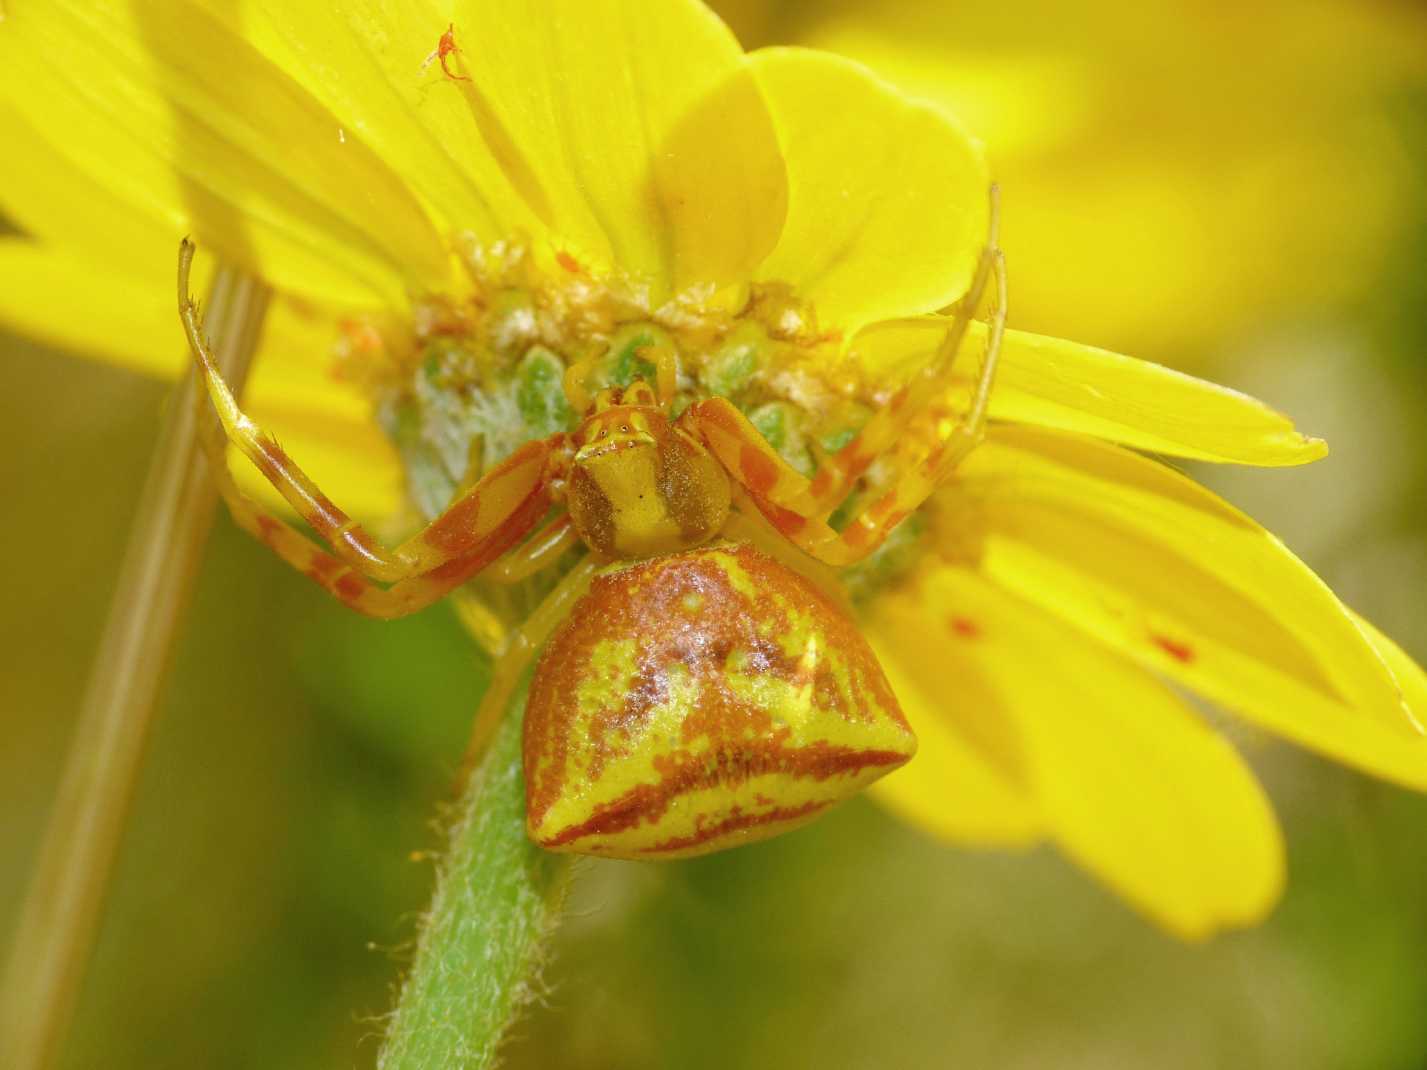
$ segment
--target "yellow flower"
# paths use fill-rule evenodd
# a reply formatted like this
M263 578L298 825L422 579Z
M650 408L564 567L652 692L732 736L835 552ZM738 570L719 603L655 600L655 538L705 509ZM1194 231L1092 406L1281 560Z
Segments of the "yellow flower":
M1371 293L1399 250L1395 236L1419 196L1400 130L1393 129L1392 103L1405 89L1420 92L1427 74L1421 42L1427 30L1421 7L1333 1L1308 5L1287 0L1241 5L1155 0L1128 8L1116 0L1094 0L1063 12L1036 0L986 6L895 0L816 0L791 6L725 0L731 14L765 37L837 51L868 64L908 92L944 105L984 138L1007 197L1003 245L1016 270L1016 311L1021 324L1196 363L1266 317L1309 313Z
M492 325L492 302L524 294L537 338L567 364L608 349L633 324L665 330L705 390L727 373L738 398L775 406L766 432L792 463L810 468L934 356L948 330L943 310L967 291L988 225L981 150L957 126L846 61L797 49L743 53L722 25L693 0L468 0L448 14L428 3L291 4L76 3L14 4L0 30L0 134L13 160L0 203L29 236L0 240L0 320L59 345L165 374L181 365L182 340L171 303L174 246L181 233L269 280L280 294L246 403L341 505L365 517L397 514L402 472L373 412L390 388L432 371L431 360ZM1245 762L1170 686L1186 686L1263 728L1357 768L1415 789L1427 789L1426 676L1391 643L1353 615L1268 532L1148 454L1267 466L1311 462L1325 449L1256 400L1157 365L1014 330L1006 334L988 439L875 560L845 575L865 627L922 742L919 758L876 790L893 810L951 840L980 844L1054 843L1159 923L1188 938L1263 917L1284 879L1280 833ZM747 336L753 363L734 376L719 360ZM330 378L332 341L342 340L348 384ZM972 368L949 391L963 408ZM450 399L439 391L417 415L424 419ZM461 404L482 403L473 371Z

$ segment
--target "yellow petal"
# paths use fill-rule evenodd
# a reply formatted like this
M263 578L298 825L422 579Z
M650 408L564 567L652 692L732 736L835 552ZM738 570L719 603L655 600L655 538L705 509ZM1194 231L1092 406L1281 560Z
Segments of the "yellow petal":
M0 25L0 93L70 166L100 177L117 201L162 224L174 241L187 230L237 264L258 272L283 289L347 301L403 300L408 287L439 285L450 267L444 244L409 190L374 153L289 77L221 23L187 4L163 0L138 5L71 0L44 6L20 5ZM55 200L49 211L62 214L68 205Z
M948 539L977 540L981 573L1003 588L1043 608L1147 667L1174 679L1272 731L1367 772L1413 787L1427 788L1427 744L1386 665L1335 596L1274 537L1206 490L1161 464L1092 440L1024 428L1002 428L965 463L960 484L941 496Z
M908 90L946 107L985 137L1007 200L1002 240L1011 266L1016 321L1082 338L1107 340L1129 352L1195 354L1205 362L1227 342L1271 319L1353 299L1374 289L1421 197L1412 162L1385 129L1392 122L1365 102L1393 86L1422 85L1421 42L1427 35L1421 4L1163 4L1126 6L1119 0L1092 0L1051 24L1044 0L978 5L881 0L875 3L774 4L802 42L856 57ZM817 17L787 16L816 6Z
M1319 459L1328 451L1323 441L1299 434L1290 419L1243 393L1151 363L1062 339L1007 330L989 414L995 419L1083 433L1153 452L1208 461L1271 466L1297 465ZM904 379L931 358L946 331L945 318L924 317L872 324L855 337L850 351L866 375L879 381ZM979 355L984 328L977 324L966 344ZM973 364L965 361L957 385L967 388Z
M261 344L244 396L248 413L276 436L331 497L356 517L369 520L392 517L403 503L402 474L395 452L374 419L370 400L332 377L330 353L337 327L330 317L315 315L279 297L270 304ZM78 355L101 358L145 374L172 377L186 367L190 357L178 317L171 264L161 280L137 276L23 239L0 240L0 326ZM291 510L249 462L237 455L232 460L241 483L273 507L290 516Z
M1201 938L1221 927L1260 920L1280 895L1283 879L1282 843L1270 806L1239 754L1153 677L965 569L932 566L901 592L881 598L872 611L874 621L895 621L896 638L883 653L893 664L910 665L923 686L914 723L923 745L906 770L887 778L884 794L923 765L928 735L977 740L971 746L999 767L1012 760L1020 789L1031 797L1018 806L1070 856L1146 914L1182 938ZM999 800L968 795L952 777L981 767L945 765L922 769L920 807L895 800L909 819L953 839L963 839L962 826L1005 820L1001 814L964 815L958 808L995 805Z
M406 503L404 477L397 454L367 409L348 412L345 405L316 408L292 405L259 365L248 390L247 411L261 426L271 429L288 454L295 459L326 494L346 512L380 531L395 517L403 516ZM235 448L229 450L229 461L240 485L276 514L291 518L294 510Z
M433 205L453 230L469 231L485 244L538 228L539 222L503 173L494 152L481 140L479 118L459 82L448 80L433 57L450 17L429 0L348 0L341 4L295 4L281 0L253 0L237 6L225 0L205 0L205 7L303 85L350 132L354 132ZM452 30L459 52L447 58L453 70L463 54L472 61L480 46L463 25Z
M920 591L908 590L880 597L871 607L865 622L866 633L918 738L918 752L909 764L870 787L872 796L904 819L948 841L965 844L1005 846L1030 845L1043 837L1043 824L1015 721L1005 708L1006 698L976 649L957 634L953 607L928 605Z
M1402 692L1404 700L1419 724L1427 724L1427 672L1404 651L1398 644L1356 613L1351 613L1353 618L1388 667Z
M406 502L404 475L396 450L378 424L370 396L335 376L331 350L339 328L333 317L279 298L271 303L260 346L242 398L245 411L273 435L334 502L359 520L382 523L400 515ZM230 462L242 485L276 511L291 516L291 508L247 459L230 449Z
M176 265L178 239L157 215L145 215L117 196L99 172L84 171L72 165L4 98L0 96L0 142L9 160L25 161L23 166L8 167L0 183L0 215L49 247L65 248L72 259L89 262L95 278L101 277L101 265L112 265L132 276L136 263L167 263L170 276ZM105 298L86 289L54 296L71 304L67 317L74 317L74 301ZM22 274L10 276L23 286ZM0 49L3 45L4 31L0 28Z
M181 366L187 349L178 316L171 269L167 280L119 270L91 257L24 239L0 239L0 327L77 355L98 358L150 374L171 375ZM176 266L177 244L172 259Z
M488 147L554 234L598 266L614 265L650 282L655 300L694 284L743 282L774 245L786 211L786 176L772 124L742 52L725 26L695 0L502 0L464 0L456 5L454 28L464 53L452 66L472 80L453 83L467 98Z
M953 302L966 291L987 234L988 177L980 146L940 111L912 102L858 64L832 55L808 50L779 48L759 51L750 56L782 138L789 179L789 216L777 248L759 271L759 278L791 282L814 303L821 325L850 332L875 319L933 311Z

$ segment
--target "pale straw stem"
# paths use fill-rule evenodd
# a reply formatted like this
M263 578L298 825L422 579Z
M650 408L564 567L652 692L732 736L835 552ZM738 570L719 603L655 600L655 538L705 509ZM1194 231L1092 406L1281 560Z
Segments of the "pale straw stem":
M170 400L132 528L57 795L19 921L0 994L0 1065L10 1070L42 1070L57 1063L82 988L170 658L213 517L216 493L198 443L198 420L214 418L197 395L199 383L191 368ZM221 265L214 276L206 319L223 376L240 390L259 336L269 294L266 284Z

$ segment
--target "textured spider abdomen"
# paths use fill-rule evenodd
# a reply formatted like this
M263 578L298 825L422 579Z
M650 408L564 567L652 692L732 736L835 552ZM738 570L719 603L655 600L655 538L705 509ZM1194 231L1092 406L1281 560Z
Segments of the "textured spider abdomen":
M525 720L524 757L529 835L545 848L627 858L670 857L701 854L768 837L799 825L910 759L917 744L878 663L854 624L809 582L748 545L720 544L605 569L551 639L533 677Z

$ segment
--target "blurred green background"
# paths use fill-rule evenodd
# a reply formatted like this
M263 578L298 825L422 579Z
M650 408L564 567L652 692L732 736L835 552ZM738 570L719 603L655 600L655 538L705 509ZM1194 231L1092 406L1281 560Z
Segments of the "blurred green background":
M1334 447L1326 462L1291 472L1201 470L1198 474L1277 531L1346 598L1424 661L1427 648L1427 56L1412 5L1253 5L1228 18L1191 5L1088 6L1069 19L1047 4L917 15L918 4L726 4L724 10L746 44L799 40L842 47L925 94L944 94L985 138L1004 189L1014 322L1203 372L1268 399ZM1162 936L1048 850L1022 855L951 851L857 800L803 832L713 858L658 865L582 862L571 914L556 940L540 998L507 1053L511 1067L1344 1067L1419 1068L1427 1064L1427 802L1229 726L1268 785L1289 836L1290 892L1264 927L1188 947ZM366 1067L430 887L437 823L487 668L444 606L391 625L351 617L222 519L216 527L149 757L66 1067ZM0 932L10 932L52 797L168 387L2 336L5 517L0 533L0 733Z

